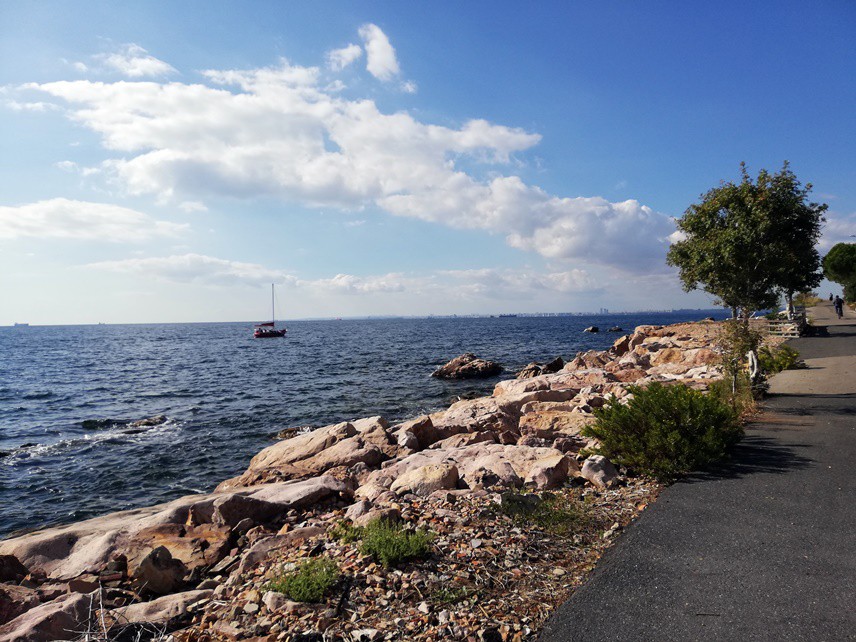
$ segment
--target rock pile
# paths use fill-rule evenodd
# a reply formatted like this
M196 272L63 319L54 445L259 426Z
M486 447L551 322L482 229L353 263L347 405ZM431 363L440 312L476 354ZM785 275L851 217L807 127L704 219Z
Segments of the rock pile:
M480 358L472 353L466 353L453 359L433 372L431 376L444 379L457 379L484 378L499 375L502 371L502 366L498 363Z
M116 631L145 624L175 631L175 640L532 640L551 608L578 584L613 537L657 495L657 484L628 477L602 457L580 454L590 443L580 432L593 418L593 409L628 396L627 384L678 380L701 389L719 375L713 347L716 324L700 323L661 327L643 326L616 341L608 351L580 353L566 365L559 360L526 377L498 382L491 396L458 401L445 410L392 425L380 416L344 422L291 436L259 452L242 475L221 483L214 493L184 497L163 505L118 513L62 527L46 529L0 542L0 640L55 639L59 631L82 630L94 620ZM432 552L427 559L387 570L361 552L358 543L336 540L330 529L343 522L363 526L379 516L433 532ZM323 555L336 561L343 578L324 604L299 604L268 588L270 580L299 561ZM525 491L552 492L550 501L569 507L541 523L504 510L509 490L533 511L539 499ZM574 527L556 530L557 515Z

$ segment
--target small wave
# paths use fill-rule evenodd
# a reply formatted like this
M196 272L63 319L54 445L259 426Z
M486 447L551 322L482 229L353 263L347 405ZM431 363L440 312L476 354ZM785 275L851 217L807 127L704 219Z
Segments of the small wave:
M36 400L47 399L56 396L54 392L50 391L46 391L44 392L38 392L28 393L22 396L22 399L27 400Z
M143 438L154 438L159 435L173 431L184 424L168 418L164 422L152 425L142 425L138 422L113 424L112 427L78 437L63 439L50 444L30 443L22 444L9 450L0 451L0 465L13 466L24 461L36 458L56 455L73 450L89 450L99 445L118 445Z

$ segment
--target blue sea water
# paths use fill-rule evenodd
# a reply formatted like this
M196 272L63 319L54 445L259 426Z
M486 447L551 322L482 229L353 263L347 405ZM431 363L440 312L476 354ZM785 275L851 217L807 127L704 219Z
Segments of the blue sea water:
M663 324L704 318L709 312L691 312L598 316L394 319L290 322L285 339L253 340L248 323L0 327L0 538L19 530L79 520L105 513L169 500L185 494L211 490L219 481L241 473L255 453L273 442L273 435L285 427L317 426L379 414L394 422L446 407L460 395L488 394L498 379L509 378L527 362L573 357L577 351L608 348L618 335L582 333L588 325L633 327L640 324ZM464 351L501 362L506 370L499 378L451 383L429 377L432 370ZM166 415L169 421L156 427L131 427L128 423L155 415ZM85 420L113 420L94 426Z

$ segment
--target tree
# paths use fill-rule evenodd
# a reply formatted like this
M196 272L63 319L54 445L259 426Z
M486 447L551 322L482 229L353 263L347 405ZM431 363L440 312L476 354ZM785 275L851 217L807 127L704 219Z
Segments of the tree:
M741 164L741 183L724 182L702 195L699 203L691 205L676 223L683 238L672 245L667 257L668 263L679 268L683 285L686 291L701 288L717 297L723 305L731 309L733 317L776 305L779 291L784 292L790 301L794 292L813 287L820 282L820 259L815 248L826 206L806 201L812 185L801 186L786 161L781 171L773 176L763 169L755 182L748 174L745 164Z
M778 174L770 176L764 169L759 174L757 184L760 191L767 194L766 205L769 209L772 225L766 253L770 267L774 272L774 281L787 300L789 312L793 305L794 293L808 291L818 286L823 278L820 256L816 246L821 234L821 229L827 205L807 201L812 185L802 186L786 161Z
M825 275L828 279L840 283L844 288L844 298L849 302L856 302L856 243L839 243L832 247L823 260L823 267Z

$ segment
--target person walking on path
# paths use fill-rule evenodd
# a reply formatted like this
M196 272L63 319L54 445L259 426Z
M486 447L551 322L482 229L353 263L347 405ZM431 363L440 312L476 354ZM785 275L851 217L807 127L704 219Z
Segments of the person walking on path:
M833 302L834 309L839 319L843 318L843 300L840 296L836 296Z

